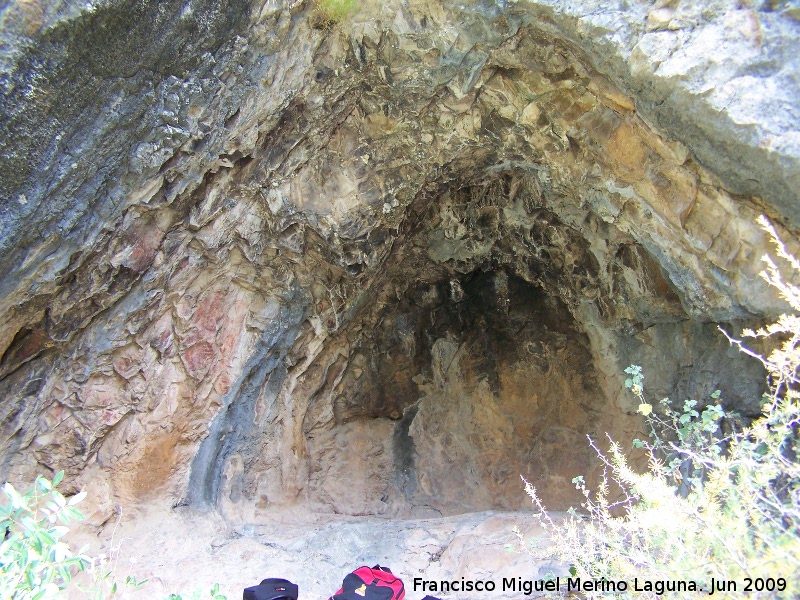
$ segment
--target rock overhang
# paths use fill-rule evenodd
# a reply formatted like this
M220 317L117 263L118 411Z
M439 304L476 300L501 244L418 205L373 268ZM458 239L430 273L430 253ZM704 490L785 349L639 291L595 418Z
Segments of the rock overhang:
M146 94L133 89L118 113L140 118L139 129L120 132L115 146L87 138L77 158L117 165L120 175L58 171L56 189L69 190L92 217L76 228L63 218L19 251L28 256L4 277L7 324L3 331L5 385L20 384L10 403L15 425L7 431L7 470L55 462L67 447L76 472L97 460L106 474L116 460L129 467L123 476L110 476L122 496L168 487L174 497L188 481L187 466L202 439L221 440L246 421L254 423L236 444L206 460L215 501L223 478L239 481L236 493L268 504L311 493L316 499L333 497L339 458L321 460L337 442L326 432L314 446L306 438L331 422L351 428L366 447L375 441L351 420L401 417L431 382L434 352L462 347L452 319L441 323L441 335L422 342L410 333L425 311L409 309L391 332L362 334L401 306L406 293L433 311L451 301L446 288L488 278L520 280L553 300L580 340L574 355L587 351L607 402L592 413L629 411L612 373L642 354L654 365L668 356L658 390L687 392L699 382L692 364L714 371L727 356L709 324L773 314L783 307L757 276L768 245L754 218L764 210L777 221L788 244L794 247L792 120L762 119L756 136L730 92L758 73L768 85L778 85L792 68L788 37L773 33L797 27L783 15L718 6L702 28L692 7L674 8L670 19L636 4L628 13L540 3L476 3L455 7L423 4L371 7L335 29L315 29L301 5L252 7L248 20L220 33L197 71L153 78ZM710 38L747 46L731 69L698 70L695 63ZM357 348L366 341L413 356L405 372L388 362L361 364ZM66 408L78 422L73 441L43 432L62 418ZM458 383L443 376L416 410L438 419L432 398ZM47 206L49 195L24 188L8 206ZM364 371L395 377L399 394L386 400L386 378L358 390ZM759 60L751 48L769 42L779 49L784 62ZM494 392L478 375L468 395L481 406ZM731 394L744 397L755 389L759 374L742 365L747 380ZM435 441L422 418L405 423L422 440ZM260 438L256 432L278 418L295 423ZM465 381L486 356L465 356ZM682 52L693 67L683 74L669 52ZM142 475L136 464L165 463L151 478ZM183 424L163 435L154 424L166 418ZM503 373L521 391L512 360ZM769 96L753 105L757 113L781 98ZM245 470L265 475L265 494L259 486ZM736 35L720 38L728 21L737 23ZM530 338L532 355L541 354L543 340ZM691 371L680 379L666 373L673 366ZM490 454L509 447L476 444ZM722 92L734 104L718 108ZM386 510L379 502L357 510ZM630 434L633 418L618 431Z

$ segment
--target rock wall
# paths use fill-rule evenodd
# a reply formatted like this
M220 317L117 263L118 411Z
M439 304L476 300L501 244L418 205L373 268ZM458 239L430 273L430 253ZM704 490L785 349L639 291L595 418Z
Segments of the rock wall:
M572 476L597 472L584 436L631 439L643 426L621 384L625 365L643 364L653 396L702 397L719 388L726 402L754 416L764 379L759 367L730 349L715 325L735 330L785 308L757 275L769 244L754 219L766 212L793 253L798 251L798 28L795 8L717 2L701 6L554 2L368 3L346 21L331 27L311 4L269 2L16 2L3 8L2 215L0 274L0 448L3 478L17 481L43 470L67 469L71 484L94 492L96 523L107 519L116 505L153 501L216 506L232 518L251 521L270 510L295 506L352 514L431 514L526 506L518 475L526 475L556 507L573 503Z

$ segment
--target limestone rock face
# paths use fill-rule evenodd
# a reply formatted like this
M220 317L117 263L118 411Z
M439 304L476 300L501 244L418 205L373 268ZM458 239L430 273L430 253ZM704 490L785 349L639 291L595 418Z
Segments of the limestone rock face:
M725 1L699 5L592 2L367 3L347 21L331 26L313 6L300 2L37 2L12 2L2 9L0 171L3 227L0 233L0 450L3 479L25 479L44 469L67 469L71 483L94 489L96 523L108 519L114 505L151 501L216 506L231 519L251 523L274 508L297 506L348 514L440 514L528 505L518 477L532 481L556 508L574 502L573 476L598 472L586 436L627 440L641 433L642 423L622 385L626 365L642 364L652 397L703 398L720 388L725 404L755 416L764 377L759 367L729 347L716 324L734 332L786 308L758 275L770 244L755 219L767 213L790 251L798 253L800 150L800 25L792 8L760 10Z

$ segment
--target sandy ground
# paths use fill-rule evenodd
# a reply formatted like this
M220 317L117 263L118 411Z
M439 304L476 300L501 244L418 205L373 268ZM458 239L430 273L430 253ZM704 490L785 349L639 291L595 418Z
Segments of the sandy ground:
M490 592L432 593L446 600L531 598L537 596L502 590L504 578L531 580L545 578L550 571L563 576L567 573L562 565L537 563L530 555L519 551L520 543L513 529L518 528L527 542L547 543L541 528L530 512L481 512L436 519L404 520L276 512L269 521L253 525L231 525L214 512L204 513L185 508L171 509L144 509L105 527L100 534L76 531L71 543L76 546L89 543L88 555L111 555L117 579L122 580L129 574L149 581L137 591L123 586L114 598L137 599L166 599L170 593L181 593L186 600L196 591L208 600L208 591L215 582L228 600L242 599L242 589L269 577L284 577L300 585L300 600L325 600L339 588L343 576L360 565L388 565L405 583L407 600L421 600L431 589L413 585L415 578L426 581L454 580L493 581L497 588Z

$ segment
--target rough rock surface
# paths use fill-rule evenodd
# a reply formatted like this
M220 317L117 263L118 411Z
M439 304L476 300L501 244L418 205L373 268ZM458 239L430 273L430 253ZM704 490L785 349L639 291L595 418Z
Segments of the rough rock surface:
M794 5L751 8L739 3L490 2L436 3L416 1L368 4L349 20L331 27L312 6L300 2L9 2L2 10L2 230L0 234L0 476L17 481L42 470L67 469L72 486L88 486L94 498L93 523L111 519L114 506L149 502L217 506L230 521L255 524L283 506L338 513L425 516L525 506L518 475L527 476L556 508L573 503L572 476L596 470L584 436L631 439L643 426L622 386L622 369L633 361L644 366L652 396L705 397L715 389L746 414L756 414L764 373L729 347L715 325L734 330L784 309L757 274L769 245L754 218L766 212L791 251L798 252L800 147L799 23Z

